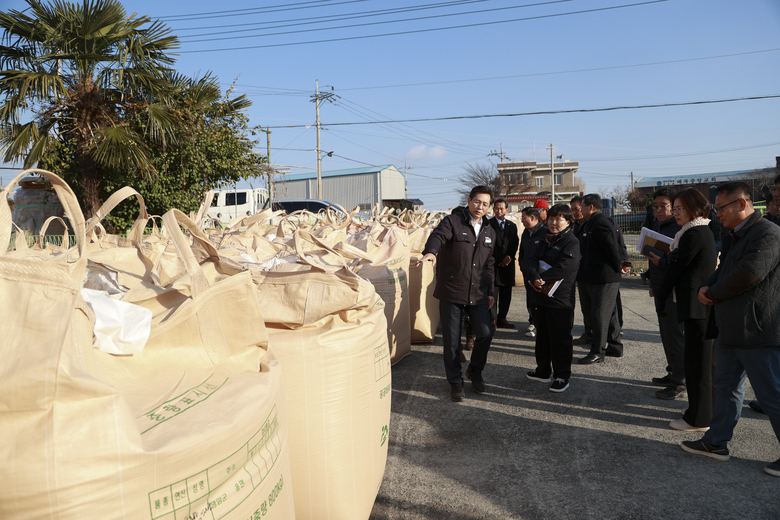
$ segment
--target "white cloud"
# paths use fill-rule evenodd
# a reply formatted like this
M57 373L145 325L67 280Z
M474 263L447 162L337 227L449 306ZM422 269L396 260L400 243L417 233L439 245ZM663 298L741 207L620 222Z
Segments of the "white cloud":
M447 150L442 147L438 146L430 148L425 145L414 146L406 155L407 160L422 161L436 159L440 158L448 154Z

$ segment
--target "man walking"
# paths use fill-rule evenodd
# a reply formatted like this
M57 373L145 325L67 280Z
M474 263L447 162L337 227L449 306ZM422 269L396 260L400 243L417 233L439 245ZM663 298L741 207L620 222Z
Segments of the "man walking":
M620 337L620 327L616 310L617 294L622 276L623 260L613 224L602 212L602 203L599 194L587 194L582 199L582 211L584 218L588 221L581 235L584 241L584 252L577 278L577 283L581 288L583 299L581 304L583 309L590 309L591 322L593 337L589 354L579 360L579 364L590 364L604 362L605 353L619 358L623 353L623 346ZM608 342L610 351L605 351Z
M780 246L780 228L762 217L753 207L748 184L736 181L719 186L715 201L715 209L728 233L723 240L723 253L720 265L714 274L705 281L698 294L701 303L714 306L715 323L718 331L716 340L717 358L714 381L715 403L710 427L701 440L681 442L682 450L722 461L730 459L727 443L731 440L743 406L745 377L749 378L753 389L774 430L776 436L780 442ZM765 473L780 477L780 459L764 467Z
M515 256L518 250L519 242L517 225L505 218L508 210L506 200L502 198L497 198L493 205L494 218L490 219L490 225L496 234L496 241L494 246L495 274L495 286L494 290L495 300L493 311L496 318L496 327L501 328L514 329L516 325L509 323L506 319L511 302L512 290L515 284Z
M521 221L525 228L522 234L518 256L518 262L521 267L526 259L536 259L544 245L544 238L548 231L547 227L541 223L538 209L534 208L524 208L522 211ZM536 337L535 324L535 306L532 286L527 272L523 271L526 300L526 304L529 316L529 324L524 334L528 337Z
M459 214L446 216L432 233L427 242L420 262L431 261L437 269L434 295L440 302L440 312L444 348L443 355L446 377L451 386L451 399L458 403L465 397L459 352L462 317L464 312L469 315L475 338L474 347L466 374L471 381L474 392L480 394L486 390L482 375L493 334L490 311L494 303L494 260L493 253L496 237L495 232L485 216L491 204L491 191L486 186L477 186L470 191L466 210Z
M655 393L659 399L670 400L685 397L684 350L684 342L683 325L677 321L677 304L674 297L670 295L666 302L655 302L655 308L665 308L665 312L657 314L662 343L667 363L667 374L659 378L652 378L653 385L665 387ZM653 230L671 238L682 228L672 215L672 201L676 192L670 188L661 188L654 193L654 221L652 226ZM667 268L667 257L655 258L649 256L650 260L649 270L650 290L650 297L655 298L655 293L659 292L663 278Z

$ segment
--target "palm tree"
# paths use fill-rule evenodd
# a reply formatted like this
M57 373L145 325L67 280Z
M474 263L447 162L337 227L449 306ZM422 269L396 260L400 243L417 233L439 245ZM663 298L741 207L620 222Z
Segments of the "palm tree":
M175 89L166 78L172 74L171 66L175 61L169 52L178 47L178 40L165 25L146 16L128 15L118 0L85 0L80 5L56 0L48 4L37 0L26 0L30 8L20 11L12 10L0 13L0 28L4 29L0 42L0 152L5 160L23 159L26 168L34 165L56 141L74 143L73 152L79 168L79 183L84 213L89 219L100 206L99 190L105 168L133 169L150 179L156 172L150 158L148 143L162 143L172 139L176 125L168 102ZM144 118L143 130L130 123L138 118Z

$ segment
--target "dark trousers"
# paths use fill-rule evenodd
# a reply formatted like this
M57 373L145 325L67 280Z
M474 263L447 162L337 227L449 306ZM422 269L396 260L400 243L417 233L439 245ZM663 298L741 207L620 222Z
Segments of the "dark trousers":
M446 376L449 383L463 383L462 368L458 353L461 349L461 325L464 312L469 316L471 326L475 335L475 342L470 361L471 366L480 371L484 369L493 334L493 330L490 317L490 310L487 304L474 306L455 304L448 302L440 301L440 321L442 329L443 343L443 357Z
M535 309L536 305L535 302L534 291L530 284L526 281L525 288L526 304L529 316L529 325L535 325Z
M682 324L678 322L677 315L677 305L670 296L665 303L665 316L658 314L658 320L661 339L667 363L666 369L673 384L678 386L685 384L685 362L684 358L685 344L684 328Z
M592 338L592 325L590 303L590 299L584 291L580 282L577 282L577 287L581 311L583 316L583 321L584 329L583 336L587 338Z
M571 375L571 369L573 354L573 342L571 333L574 317L574 309L555 308L539 305L536 309L536 332L535 354L537 366L536 373L542 377L552 374L556 378L569 379Z
M713 383L715 368L714 341L704 339L706 324L706 319L690 319L684 321L685 340L684 355L685 373L689 406L683 417L688 424L698 427L704 427L709 426L713 414L714 396Z
M494 286L495 303L491 314L499 321L506 320L511 302L512 292L513 286Z
M583 307L589 307L593 334L590 353L604 357L607 347L611 353L618 356L623 354L623 345L620 339L620 327L616 310L617 293L619 289L620 282L611 282L603 284L595 284L584 282L578 282L585 297Z

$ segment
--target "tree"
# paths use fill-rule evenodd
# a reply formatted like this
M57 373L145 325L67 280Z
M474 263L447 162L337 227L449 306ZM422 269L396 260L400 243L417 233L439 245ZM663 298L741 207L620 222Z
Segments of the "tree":
M160 215L174 207L188 213L197 209L206 191L222 187L240 180L262 175L266 158L252 150L259 143L250 138L256 132L248 127L248 118L242 111L252 104L244 95L230 98L230 89L223 97L217 79L208 74L198 80L172 74L167 79L177 90L172 97L170 111L177 127L179 136L177 145L152 144L149 149L150 160L158 173L154 179L146 179L131 168L106 168L104 180L100 188L100 196L103 200L125 185L132 185L144 198L148 212L152 215ZM76 143L72 140L58 145L41 162L42 166L61 176L79 191L78 160L74 152ZM136 199L132 198L119 206L106 218L109 230L124 231L131 226L139 211ZM142 115L129 124L134 132L143 133L147 121Z
M480 185L486 186L491 189L494 198L525 192L529 190L529 186L521 183L512 183L508 177L500 174L493 163L484 164L478 163L476 164L467 164L464 168L465 173L461 177L461 182L464 188L457 191L463 196L463 202L465 203L470 192L473 187Z
M587 187L585 182L583 178L577 175L573 176L573 184L579 188L579 191L586 195L587 191Z
M91 217L100 205L100 190L104 183L107 170L129 169L149 181L158 173L151 158L150 144L163 145L174 136L175 123L169 107L174 88L168 80L174 60L169 52L178 47L178 40L161 22L145 17L128 16L118 0L84 0L80 5L57 0L46 4L38 0L26 0L30 7L23 12L12 10L0 13L0 28L4 29L0 42L0 150L6 162L23 158L25 167L30 167L57 148L66 147L77 161L82 206L86 217ZM142 127L131 123L143 119Z
M615 186L612 190L608 192L605 198L613 197L617 206L623 207L627 211L645 211L648 205L653 203L652 194L642 195L640 191L629 185L623 185L619 186Z

